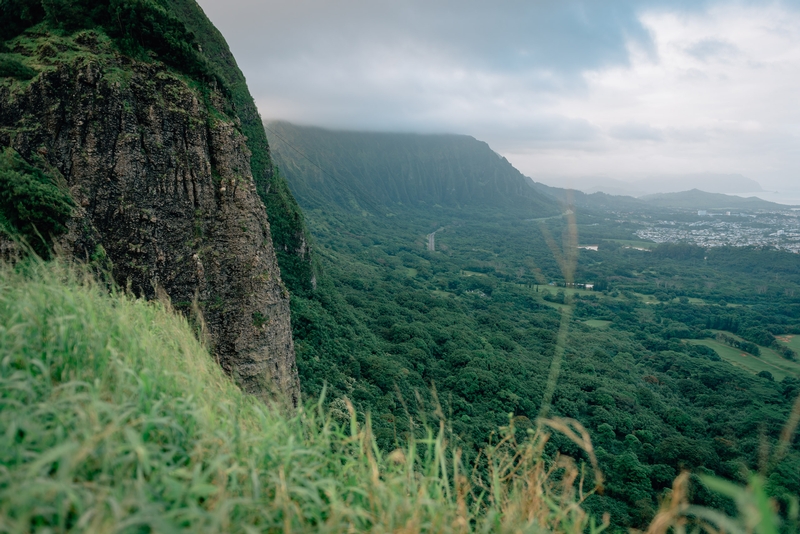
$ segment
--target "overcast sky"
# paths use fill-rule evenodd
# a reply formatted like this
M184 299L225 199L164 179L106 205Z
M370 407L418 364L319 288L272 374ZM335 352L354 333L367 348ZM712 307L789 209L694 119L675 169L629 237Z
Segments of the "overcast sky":
M800 189L800 0L791 1L527 0L484 1L466 0L198 0L209 17L224 34L246 78L263 117L335 128L468 134L485 141L527 175L603 175L623 179L646 174L695 173L741 173L771 189Z

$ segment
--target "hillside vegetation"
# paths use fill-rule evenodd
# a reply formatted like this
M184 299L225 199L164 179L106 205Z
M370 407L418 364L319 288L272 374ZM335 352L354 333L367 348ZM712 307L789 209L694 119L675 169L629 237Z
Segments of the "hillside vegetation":
M665 193L648 195L640 198L651 206L693 209L726 209L769 210L786 209L786 206L763 200L757 197L744 197L714 193L709 193L697 189L676 193Z
M550 186L530 180L530 185L536 190L562 202L576 205L589 210L618 210L647 212L653 214L662 214L672 209L697 210L738 210L753 211L760 210L771 211L785 209L786 206L763 200L757 197L746 197L717 193L710 193L697 189L673 193L659 193L642 196L637 198L598 192L587 194L582 191Z
M378 446L389 450L409 420L429 414L439 399L466 457L475 458L492 439L493 431L513 413L520 427L531 426L544 414L577 419L588 429L596 448L598 463L609 478L604 495L591 495L584 505L597 514L607 511L615 528L645 528L682 470L715 475L746 484L750 472L764 471L769 477L768 490L788 512L793 498L800 493L800 451L792 444L780 462L764 465L760 449L777 446L800 389L797 368L777 336L799 332L800 311L791 291L800 291L796 255L776 251L715 249L712 253L696 247L661 245L650 252L622 246L616 241L631 240L631 221L579 208L575 215L531 217L509 208L393 205L389 213L319 200L320 191L305 187L322 170L300 164L282 166L314 234L324 276L309 299L292 298L293 325L301 383L307 395L317 396L326 384L333 406L350 400L360 413L371 412ZM699 340L715 338L719 329L742 346L771 355L788 362L770 374L734 366ZM343 180L358 206L367 206L371 190L358 187L363 151L353 142L329 143L342 148L329 171ZM734 504L698 488L692 501L733 512ZM588 458L563 436L554 436L546 451ZM574 282L595 284L595 291L563 286ZM599 243L599 250L578 251L578 243ZM355 161L349 171L337 165Z
M396 207L427 208L445 207L458 208L490 207L516 210L529 216L547 216L557 214L559 209L547 198L531 188L527 179L504 158L490 149L486 143L465 135L421 135L413 134L333 131L319 128L303 127L283 122L266 123L277 164L287 176L293 176L292 191L305 199L306 207L337 206L359 211L384 214L392 212Z

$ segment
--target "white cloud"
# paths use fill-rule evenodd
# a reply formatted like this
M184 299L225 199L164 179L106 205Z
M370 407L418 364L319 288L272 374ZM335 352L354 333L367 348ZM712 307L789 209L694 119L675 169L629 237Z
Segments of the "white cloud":
M613 126L609 130L609 135L615 139L629 141L662 141L664 138L663 132L649 125L632 122Z
M645 13L641 19L653 37L656 56L637 50L635 44L630 47L631 66L595 70L585 73L588 86L587 94L577 98L569 95L553 105L553 110L582 118L608 134L609 140L604 151L577 155L568 150L548 150L506 155L528 173L575 174L615 174L707 172L742 173L773 187L792 185L800 165L797 146L800 111L796 103L800 88L800 17L797 12L774 5L767 7L719 5L703 13L685 14L663 11ZM646 145L631 146L631 140L662 140L655 146Z
M693 43L686 48L685 52L694 57L702 61L726 59L725 58L738 55L740 52L739 48L729 42L713 38L704 38Z

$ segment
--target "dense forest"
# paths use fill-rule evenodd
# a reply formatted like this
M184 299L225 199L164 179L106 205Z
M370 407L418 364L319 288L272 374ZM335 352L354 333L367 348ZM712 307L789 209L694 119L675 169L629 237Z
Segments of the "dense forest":
M766 473L770 492L788 509L800 489L800 452L794 447L780 458L764 459L764 443L775 447L800 390L800 365L795 361L800 331L800 265L796 255L778 251L721 248L708 251L689 245L660 245L632 241L629 221L613 219L601 209L579 209L575 215L531 217L527 210L480 208L418 208L395 202L373 212L304 198L305 176L295 175L297 152L273 140L276 157L306 213L323 272L317 291L293 297L293 321L302 384L312 397L327 387L334 411L351 401L361 414L371 413L377 441L386 450L403 443L418 421L442 415L472 456L494 439L494 430L512 415L519 429L530 428L542 413L574 418L589 427L602 470L610 475L605 494L592 496L587 504L594 512L609 511L618 526L647 525L675 476L685 469L743 482L752 470ZM734 506L697 486L694 501L730 510ZM554 437L547 451L581 456L581 451L566 438ZM380 158L374 150L338 156ZM599 244L596 250L575 250L582 243ZM428 234L434 233L434 250L430 251Z

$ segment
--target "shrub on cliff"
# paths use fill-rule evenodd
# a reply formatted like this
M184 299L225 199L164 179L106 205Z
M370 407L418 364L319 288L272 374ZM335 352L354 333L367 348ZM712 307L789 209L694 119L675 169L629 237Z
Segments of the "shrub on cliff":
M0 5L0 40L4 41L15 37L28 28L45 21L49 27L70 32L85 29L101 29L115 41L123 53L134 56L146 56L151 52L167 64L192 76L215 80L224 87L224 81L199 51L193 34L165 7L153 0L85 0L78 2L71 0L4 0Z
M0 230L21 236L39 256L48 257L51 238L66 232L66 224L71 214L74 204L68 192L57 185L53 179L40 170L24 161L17 152L10 148L5 148L0 153Z
M18 59L8 54L0 53L0 77L9 77L23 80L27 80L32 78L36 75L36 71L27 66Z

